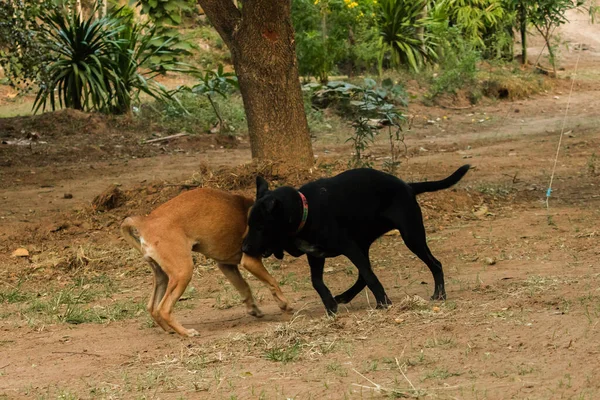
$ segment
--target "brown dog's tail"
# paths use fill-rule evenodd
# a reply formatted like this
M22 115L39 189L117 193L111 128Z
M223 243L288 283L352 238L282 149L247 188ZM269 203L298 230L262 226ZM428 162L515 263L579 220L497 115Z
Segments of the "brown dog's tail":
M142 254L142 250L140 241L138 236L133 232L137 229L136 224L138 221L138 217L127 217L122 223L120 227L121 233L124 238L130 245L136 249Z
M460 181L470 168L470 165L467 164L462 166L458 169L451 175L443 180L427 182L421 182L409 183L409 185L413 190L414 194L416 195L427 192L432 192L441 190L446 189L454 185Z

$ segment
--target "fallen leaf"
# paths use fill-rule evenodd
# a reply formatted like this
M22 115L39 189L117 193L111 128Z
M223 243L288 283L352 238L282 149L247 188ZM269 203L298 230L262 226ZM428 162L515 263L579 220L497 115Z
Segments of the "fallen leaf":
M11 257L29 257L29 252L27 249L23 248L17 248L11 255Z

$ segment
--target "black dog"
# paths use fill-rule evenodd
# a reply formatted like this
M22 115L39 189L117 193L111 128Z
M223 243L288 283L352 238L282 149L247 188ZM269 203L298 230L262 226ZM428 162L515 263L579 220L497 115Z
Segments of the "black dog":
M312 283L329 313L337 313L337 305L350 302L366 285L375 296L378 308L385 307L391 303L377 277L372 270L369 258L369 249L372 243L383 234L393 229L399 229L406 246L428 266L434 276L435 288L432 299L446 299L442 265L431 253L427 245L421 210L416 200L416 195L448 188L457 183L469 170L470 165L464 165L446 179L429 182L407 183L391 175L372 169L361 169L349 170L329 179L320 179L302 186L299 191L291 187L281 187L269 192L267 181L257 176L257 198L249 216L248 233L243 242L242 251L252 256L269 257L272 253L281 260L284 250L296 258L306 253L311 270ZM334 298L323 281L324 258L345 255L359 269L359 276L356 282L350 289Z

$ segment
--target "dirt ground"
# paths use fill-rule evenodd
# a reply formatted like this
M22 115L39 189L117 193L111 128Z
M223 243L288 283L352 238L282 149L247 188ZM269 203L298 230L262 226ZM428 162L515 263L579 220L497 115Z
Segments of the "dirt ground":
M409 181L446 177L464 162L475 166L455 189L420 196L431 250L445 267L448 301L431 303L432 277L426 266L407 250L399 236L386 235L374 244L371 255L373 266L394 304L388 311L375 310L373 296L365 291L330 320L311 285L306 258L265 261L296 309L294 313L282 314L265 288L252 277L247 277L265 315L261 320L248 316L236 293L209 260L197 255L193 282L174 312L183 324L200 332L200 336L185 340L155 327L144 309L151 285L150 268L121 240L117 226L126 215L144 213L194 184L235 189L253 195L253 176L247 139L224 143L211 136L191 136L157 144L144 144L153 130L125 120L110 120L70 111L0 121L0 191L0 398L249 399L435 398L440 399L595 399L600 397L600 265L600 96L599 37L567 29L564 37L587 44L588 51L563 50L563 76L545 93L516 102L488 101L474 108L457 110L411 105L414 125L405 137L410 156L402 164L398 175ZM318 161L313 177L332 174L346 167L351 147L316 135L314 146ZM356 280L356 269L344 257L327 260L325 280L335 294L344 290ZM89 206L94 197L116 183L126 196L123 205L101 214ZM547 209L546 195L564 122L564 133ZM371 155L379 165L387 153L385 138L380 138ZM269 176L272 181L296 185L312 176ZM578 62L578 74L569 103L570 78ZM27 257L10 256L18 248L28 249Z

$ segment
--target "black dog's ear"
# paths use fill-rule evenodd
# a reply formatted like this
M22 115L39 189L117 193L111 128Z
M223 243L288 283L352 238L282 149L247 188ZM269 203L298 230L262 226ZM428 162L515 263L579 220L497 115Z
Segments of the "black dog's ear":
M266 210L268 213L272 213L276 208L279 202L279 200L278 200L272 196L269 196L269 197L265 199L265 206Z
M256 176L256 184L257 190L256 199L258 199L265 195L268 191L269 190L268 183L265 179L260 176Z

